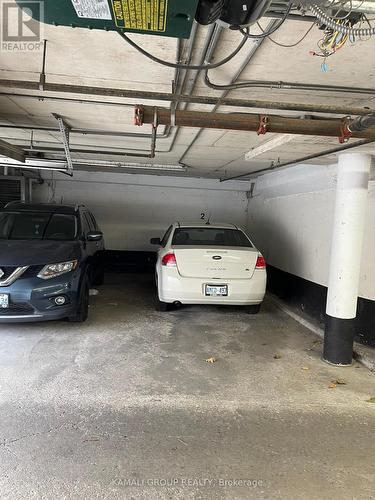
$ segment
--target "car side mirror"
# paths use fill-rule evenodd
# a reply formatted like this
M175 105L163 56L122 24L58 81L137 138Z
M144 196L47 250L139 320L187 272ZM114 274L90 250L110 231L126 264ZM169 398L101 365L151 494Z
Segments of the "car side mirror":
M87 233L86 238L87 241L99 241L103 239L103 233L100 231L91 231Z
M161 239L159 238L151 238L150 243L154 245L161 245Z

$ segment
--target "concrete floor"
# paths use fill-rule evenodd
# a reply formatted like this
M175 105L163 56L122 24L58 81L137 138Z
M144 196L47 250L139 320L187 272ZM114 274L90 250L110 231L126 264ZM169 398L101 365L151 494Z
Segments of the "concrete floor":
M188 307L168 313L155 312L153 308L153 287L150 275L108 275L107 283L91 301L90 321L81 326L61 322L27 325L1 325L0 331L0 499L205 499L215 498L236 499L367 499L374 498L375 405L365 401L375 395L374 374L359 365L339 369L320 362L321 346L309 332L268 301L259 316L246 315L240 308ZM342 377L348 383L329 390L330 381ZM229 480L248 480L246 485L232 484ZM205 359L214 356L218 360L213 364L206 363Z

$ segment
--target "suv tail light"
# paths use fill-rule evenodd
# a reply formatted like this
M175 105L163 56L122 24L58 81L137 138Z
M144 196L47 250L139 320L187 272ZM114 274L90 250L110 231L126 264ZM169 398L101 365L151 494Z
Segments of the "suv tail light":
M266 267L266 262L263 256L261 255L259 255L257 259L256 265L256 269L265 269Z
M175 254L171 252L172 253L167 253L162 259L162 265L165 266L172 267L176 267L177 265Z

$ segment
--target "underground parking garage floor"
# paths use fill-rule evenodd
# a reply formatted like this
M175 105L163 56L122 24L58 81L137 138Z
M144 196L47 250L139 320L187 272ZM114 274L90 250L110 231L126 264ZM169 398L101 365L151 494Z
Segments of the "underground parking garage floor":
M88 323L77 325L60 322L25 325L1 325L0 330L0 441L1 499L143 498L147 499L262 498L276 499L373 498L375 442L374 437L375 405L366 401L375 395L374 375L361 365L340 369L323 363L320 359L321 346L313 335L267 300L260 315L249 316L239 308L187 307L167 313L153 311L153 279L148 275L107 275L106 285L92 298ZM347 383L328 388L335 379ZM205 362L210 357L217 358L215 363Z

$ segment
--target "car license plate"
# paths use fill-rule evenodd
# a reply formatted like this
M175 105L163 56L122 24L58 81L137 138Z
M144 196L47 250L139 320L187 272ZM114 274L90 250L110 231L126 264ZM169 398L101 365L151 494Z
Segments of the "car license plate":
M9 308L9 295L7 294L0 294L0 308L6 309L4 308Z
M205 295L207 296L211 296L215 297L220 296L228 296L228 286L226 285L205 285Z

